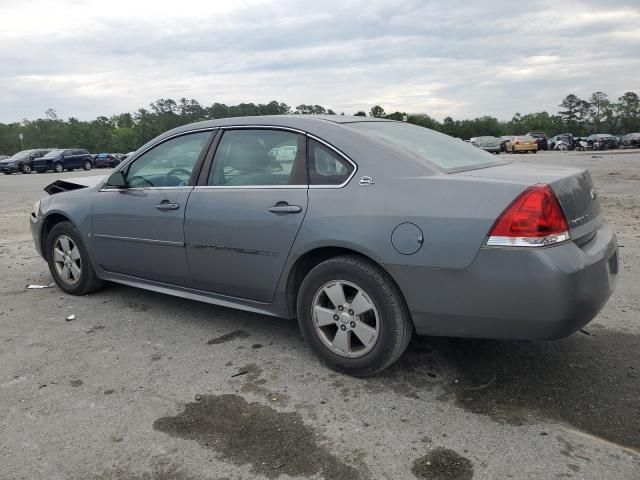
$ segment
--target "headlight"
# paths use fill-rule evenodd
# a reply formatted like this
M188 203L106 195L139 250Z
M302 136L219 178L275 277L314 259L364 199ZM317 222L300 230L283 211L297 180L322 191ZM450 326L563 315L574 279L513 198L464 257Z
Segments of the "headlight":
M39 217L40 213L40 200L36 201L33 206L33 211L36 217Z

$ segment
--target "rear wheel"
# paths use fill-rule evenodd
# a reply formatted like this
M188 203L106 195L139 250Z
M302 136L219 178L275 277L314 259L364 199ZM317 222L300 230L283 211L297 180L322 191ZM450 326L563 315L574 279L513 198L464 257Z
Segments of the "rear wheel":
M62 163L58 162L54 164L53 169L56 173L62 173L63 171L63 167Z
M102 287L103 283L96 275L90 260L88 252L78 231L70 222L60 222L53 227L47 238L47 258L50 271L57 285L67 293L75 295L83 295L97 290Z
M86 160L83 165L83 169L89 171L87 170L91 170L93 166L91 162L88 160Z
M370 375L382 370L396 361L405 350L413 332L413 326L403 299L396 285L379 267L358 256L350 255L332 258L321 263L311 270L302 283L298 295L297 308L298 320L303 336L315 354L331 367L341 372L359 376Z
M22 173L25 174L30 174L32 170L30 165L26 164L23 164L21 168Z

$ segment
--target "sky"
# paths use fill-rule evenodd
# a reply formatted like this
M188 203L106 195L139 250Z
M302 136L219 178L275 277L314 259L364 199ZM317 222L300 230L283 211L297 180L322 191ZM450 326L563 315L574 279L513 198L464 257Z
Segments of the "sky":
M515 112L557 111L559 102L570 92L585 97L600 89L615 99L627 91L640 92L640 8L638 0L497 1L331 0L154 0L0 0L0 123L42 117L46 109L54 108L60 117L88 120L99 116L134 111L159 98L194 98L202 104L280 101L294 107L299 104L318 104L349 114L379 104L388 112L426 113L438 119L450 116L459 119L487 115L509 120Z

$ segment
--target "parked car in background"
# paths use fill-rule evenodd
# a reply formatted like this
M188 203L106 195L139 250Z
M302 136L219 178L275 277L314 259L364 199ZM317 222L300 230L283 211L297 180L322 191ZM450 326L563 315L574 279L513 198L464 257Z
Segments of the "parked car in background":
M620 140L616 137L610 134L593 134L587 137L587 142L593 150L600 150L615 149L619 148Z
M44 189L51 194L35 204L29 220L36 250L43 256L57 285L68 294L85 296L110 281L253 312L298 319L304 338L315 353L334 369L356 375L369 375L388 367L402 355L414 332L420 335L516 339L542 339L568 336L596 317L617 285L618 248L614 231L604 220L594 185L587 169L512 164L441 133L404 122L347 116L282 116L227 118L178 127L149 142L111 174L55 182ZM283 147L295 147L294 160L268 154Z
M640 148L640 133L631 133L624 135L621 141L621 148Z
M526 135L533 137L535 139L538 146L538 150L544 150L544 151L548 150L548 139L547 135L543 132L528 132Z
M33 160L39 158L49 153L52 149L50 148L45 148L43 149L32 149L19 152L10 157L0 160L0 172L7 174L21 172L25 174L31 173L33 169Z
M5 155L0 155L0 161L6 159L10 157L11 156Z
M42 157L33 161L33 170L41 173L52 170L58 173L62 172L63 170L72 171L75 169L83 168L85 170L89 170L93 168L93 161L91 156L87 150L81 149L57 149L51 151Z
M501 136L500 139L500 151L503 152L507 152L507 148L506 147L507 144L511 139L513 137L509 136Z
M120 158L115 155L117 154L101 153L95 156L94 163L94 168L112 168L116 166L120 163Z
M573 150L575 147L575 141L571 133L564 133L553 136L548 142L549 149L554 150L566 151L567 150Z
M474 137L469 140L471 144L488 152L496 154L500 154L500 139L496 137L492 136L482 136L478 137Z
M536 139L528 135L520 135L518 136L512 136L506 144L507 151L511 153L519 153L528 152L537 153L538 147Z

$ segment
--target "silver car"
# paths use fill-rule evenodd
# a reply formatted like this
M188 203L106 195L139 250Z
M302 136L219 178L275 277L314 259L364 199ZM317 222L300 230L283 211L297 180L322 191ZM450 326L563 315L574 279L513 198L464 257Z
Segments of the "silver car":
M332 368L355 375L368 375L384 369L400 357L414 332L419 335L547 340L572 334L596 316L614 290L618 269L616 236L603 219L596 190L586 170L511 164L454 138L407 123L358 117L275 116L220 119L177 128L149 142L118 166L110 176L57 181L45 188L50 195L37 202L30 218L33 239L61 290L77 296L93 292L109 281L273 316L296 317L309 347Z
M482 136L478 137L474 137L470 139L470 143L475 146L484 150L490 153L499 154L501 150L501 139L497 137L491 136Z

